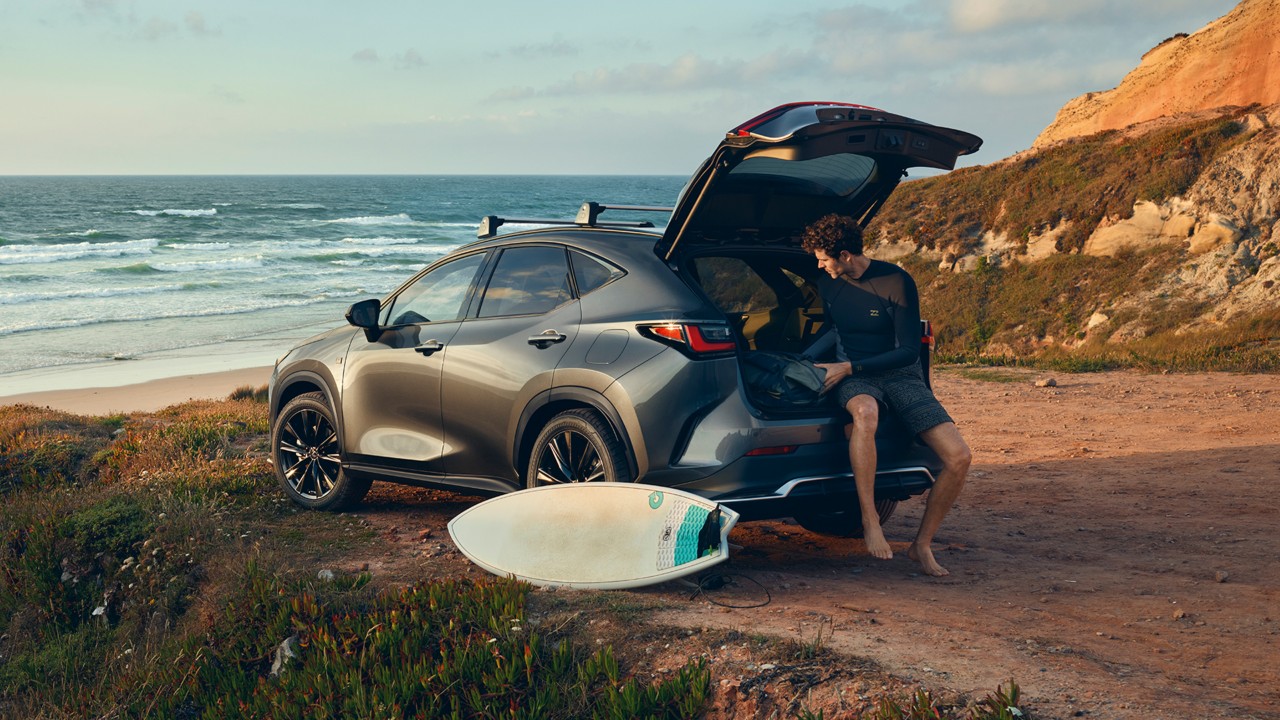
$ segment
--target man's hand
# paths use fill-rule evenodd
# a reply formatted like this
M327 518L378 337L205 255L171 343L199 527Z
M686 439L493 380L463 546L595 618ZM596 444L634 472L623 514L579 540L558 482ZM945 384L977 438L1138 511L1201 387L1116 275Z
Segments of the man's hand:
M832 389L842 380L848 377L852 374L852 370L851 363L847 362L839 363L814 363L815 367L825 370L826 372L824 384L820 394L824 395Z

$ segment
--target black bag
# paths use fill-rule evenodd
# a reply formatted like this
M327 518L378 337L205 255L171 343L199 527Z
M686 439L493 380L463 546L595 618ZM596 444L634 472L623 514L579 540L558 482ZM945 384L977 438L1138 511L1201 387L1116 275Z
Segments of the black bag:
M826 374L825 370L816 367L811 361L793 353L766 351L748 351L742 355L742 370L751 398L760 405L776 408L804 408L817 406L823 399L821 394Z

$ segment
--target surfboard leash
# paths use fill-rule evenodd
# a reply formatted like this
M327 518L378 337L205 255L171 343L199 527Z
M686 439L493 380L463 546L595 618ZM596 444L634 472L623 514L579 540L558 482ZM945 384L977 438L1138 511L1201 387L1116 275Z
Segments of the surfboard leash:
M690 596L689 600L694 600L700 595L713 604L723 607L735 609L747 609L763 607L771 603L771 593L763 584L748 575L737 573L721 573L709 572L699 576L694 592ZM707 593L730 587L740 586L736 579L740 579L751 582L765 593L765 599L761 602L750 604L733 604L719 601Z

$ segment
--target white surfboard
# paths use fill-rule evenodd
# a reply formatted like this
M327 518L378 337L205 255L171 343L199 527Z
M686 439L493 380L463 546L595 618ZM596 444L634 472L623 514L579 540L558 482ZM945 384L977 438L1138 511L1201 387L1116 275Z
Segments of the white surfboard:
M739 518L736 512L688 492L643 484L594 482L547 486L504 494L475 505L452 519L447 527L459 550L477 565L494 574L519 579L538 586L607 589L630 588L653 584L695 573L728 559L728 534Z

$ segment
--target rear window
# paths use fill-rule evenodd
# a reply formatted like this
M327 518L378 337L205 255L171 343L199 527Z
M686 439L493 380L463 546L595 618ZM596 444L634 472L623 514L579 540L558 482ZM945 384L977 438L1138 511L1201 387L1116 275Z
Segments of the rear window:
M757 179L752 176L767 176L771 182L784 181L788 184L803 187L806 193L821 195L849 196L862 188L875 175L876 165L874 160L866 156L854 154L836 154L805 160L785 160L767 157L748 158L730 171L730 176L744 180Z

